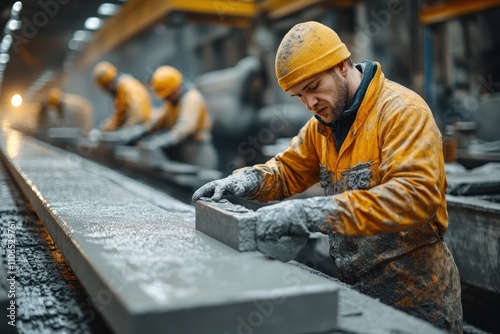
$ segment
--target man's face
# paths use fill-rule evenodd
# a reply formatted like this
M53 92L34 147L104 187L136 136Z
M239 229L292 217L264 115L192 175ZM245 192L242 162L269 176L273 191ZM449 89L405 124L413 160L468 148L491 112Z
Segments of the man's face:
M182 91L182 86L181 84L178 88L173 91L170 95L166 97L166 100L170 101L174 103L178 101L181 95Z
M349 96L348 82L340 73L338 68L333 69L320 73L293 86L288 91L291 96L297 96L305 106L315 114L320 117L323 122L328 123L334 122L347 107Z

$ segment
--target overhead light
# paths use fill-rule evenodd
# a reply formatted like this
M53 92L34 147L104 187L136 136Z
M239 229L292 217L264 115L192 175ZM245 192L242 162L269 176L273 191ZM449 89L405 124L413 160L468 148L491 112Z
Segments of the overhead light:
M11 31L15 31L20 29L22 24L21 25L21 21L13 19L12 19L10 20L9 20L7 25L8 27Z
M82 42L80 41L74 40L76 39L71 39L68 44L68 47L72 50L77 51L81 50L82 46Z
M0 44L0 51L5 52L7 52L9 49L11 45L12 41L12 36L10 35L5 35L2 40Z
M90 17L88 18L87 18L84 25L86 29L92 30L96 30L100 28L102 25L102 21L100 18L94 17Z
M1 53L3 54L0 54L0 62L1 64L5 64L9 62L10 58L9 54L5 53Z
M23 100L21 96L22 95L16 94L12 96L11 101L12 105L15 107L17 107L21 105L22 104L22 100Z
M100 15L107 16L111 16L116 14L119 10L121 7L120 5L109 3L103 3L98 7L97 12Z
M92 34L90 31L82 30L77 30L73 35L73 39L76 41L87 41L91 39Z
M14 3L12 7L12 10L16 12L20 12L23 6L21 1L18 1Z

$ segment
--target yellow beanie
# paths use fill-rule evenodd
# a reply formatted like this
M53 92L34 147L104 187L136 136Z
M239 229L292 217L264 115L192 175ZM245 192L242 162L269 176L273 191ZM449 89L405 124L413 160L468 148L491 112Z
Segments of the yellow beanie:
M310 21L295 25L284 37L279 46L276 57L275 66L276 76L279 84L285 92L298 83L315 75L331 68L350 57L350 53L345 44L341 41L336 32L321 23Z
M182 82L183 76L177 69L171 66L162 66L157 68L153 74L151 82L151 85L155 91L156 94L161 98L166 98L172 94L179 86Z

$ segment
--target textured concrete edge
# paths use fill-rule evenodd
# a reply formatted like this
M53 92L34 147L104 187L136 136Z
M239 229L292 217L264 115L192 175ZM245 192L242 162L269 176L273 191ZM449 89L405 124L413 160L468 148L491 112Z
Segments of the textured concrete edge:
M477 287L496 293L500 293L500 261L499 257L500 245L500 217L494 216L490 213L478 212L473 209L460 208L449 212L449 217L450 225L444 238L450 249L455 259L460 275L462 281Z
M158 324L157 318L161 318L163 322L166 322L179 333L192 333L199 332L200 327L210 327L214 332L227 334L238 333L310 333L311 327L307 324L310 320L307 312L303 313L304 309L314 309L315 318L320 319L315 321L315 333L328 333L338 327L339 291L338 287L322 285L299 293L285 290L277 292L271 297L267 296L260 298L253 296L249 296L248 300L244 299L228 303L201 305L194 308L182 309L167 313L155 312L142 313L133 324L133 332L141 332L144 328L138 327L140 323ZM147 330L154 332L163 332L164 328L151 327ZM284 319L291 318L300 321L284 322ZM300 309L295 306L300 302ZM197 321L192 321L193 317Z
M253 210L248 209L240 205L234 204L226 200L219 202L200 200L195 203L196 227L197 230L239 251L256 251L255 229L256 217Z
M12 161L5 153L0 145L0 160L4 164L23 194L30 202L39 218L43 223L52 238L64 256L65 259L78 278L93 301L97 300L97 295L103 291L110 291L114 288L107 286L106 282L93 267L90 263L79 245L75 244L72 238L72 232L65 222L61 221L43 198L36 187ZM119 299L117 294L112 295L116 297L107 306L98 310L103 313L108 323L116 332L121 333L131 326L129 324L130 318L123 319L122 314L127 313L124 302ZM120 319L120 321L112 321L109 319Z

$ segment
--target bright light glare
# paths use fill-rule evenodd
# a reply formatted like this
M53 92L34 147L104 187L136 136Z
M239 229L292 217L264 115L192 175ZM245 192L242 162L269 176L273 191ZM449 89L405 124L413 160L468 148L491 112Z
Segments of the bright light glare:
M22 7L22 2L20 1L16 1L18 2L15 2L12 8L14 11L19 12L21 11Z
M110 16L116 14L120 8L120 6L116 4L108 3L103 3L98 7L97 12L99 15Z
M14 107L16 107L20 106L22 102L22 97L18 94L16 94L12 97L11 102Z
M99 29L102 25L102 20L96 17L91 17L87 18L84 24L85 28L90 30L94 30Z

